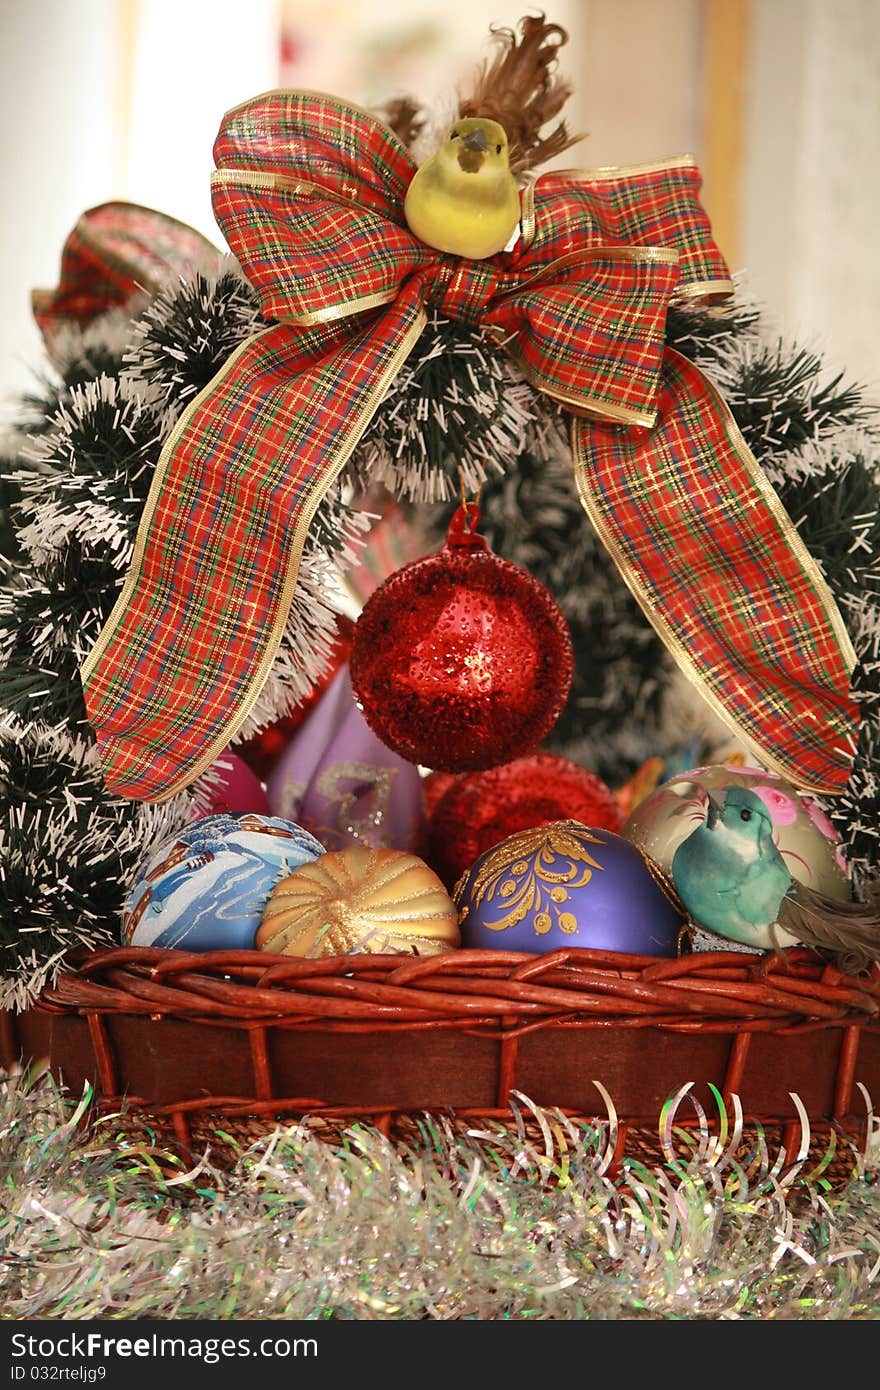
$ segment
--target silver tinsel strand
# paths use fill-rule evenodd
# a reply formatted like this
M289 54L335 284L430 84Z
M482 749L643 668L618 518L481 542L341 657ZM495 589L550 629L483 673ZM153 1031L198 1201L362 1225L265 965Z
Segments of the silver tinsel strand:
M0 1159L5 1173L0 1218L3 1307L7 1319L604 1320L870 1320L880 1315L880 1198L874 1157L855 1156L850 1180L833 1190L818 1169L765 1152L748 1165L707 1126L689 1146L672 1133L666 1160L656 1166L632 1163L608 1176L608 1126L579 1124L520 1097L507 1120L462 1131L440 1117L423 1115L411 1140L395 1145L369 1126L353 1125L336 1143L320 1139L310 1121L279 1125L239 1148L231 1165L217 1165L211 1146L187 1158L174 1154L143 1117L122 1114L88 1120L85 1095L77 1106L46 1078L11 1077L0 1088Z

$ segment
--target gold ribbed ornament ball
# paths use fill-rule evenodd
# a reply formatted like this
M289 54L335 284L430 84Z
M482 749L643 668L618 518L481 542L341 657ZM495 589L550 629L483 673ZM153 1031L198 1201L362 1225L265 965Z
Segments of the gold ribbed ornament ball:
M364 953L383 954L406 953L425 957L450 950L460 945L457 908L438 877L421 858L403 851L357 846L325 854L298 869L276 885L267 902L256 937L256 948L272 953L312 958Z

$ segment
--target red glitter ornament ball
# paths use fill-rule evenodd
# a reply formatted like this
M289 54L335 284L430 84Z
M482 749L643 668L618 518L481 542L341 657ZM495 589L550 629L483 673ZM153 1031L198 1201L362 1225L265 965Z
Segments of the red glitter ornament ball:
M446 791L464 774L433 771L423 778L423 787L426 816L430 818L433 814L435 808Z
M427 861L450 890L482 853L518 831L560 820L574 820L589 827L619 832L623 816L613 792L597 775L563 757L539 751L483 772L470 773L457 779L438 801L429 820Z
M444 547L439 553L404 566L381 585L368 600L356 624L350 659L350 672L355 696L372 731L389 747L408 760L439 771L459 772L490 768L536 747L559 717L573 680L573 646L564 616L549 591L523 569L495 555L474 528L476 507L470 506L454 513Z

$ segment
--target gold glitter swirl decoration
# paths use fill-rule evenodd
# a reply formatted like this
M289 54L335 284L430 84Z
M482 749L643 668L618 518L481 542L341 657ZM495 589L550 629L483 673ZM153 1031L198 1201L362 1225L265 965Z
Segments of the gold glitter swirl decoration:
M600 845L605 842L575 820L550 823L516 832L487 854L483 865L459 879L453 894L462 921L469 909L463 901L466 881L470 881L469 900L478 906L487 898L500 899L505 909L500 917L493 920L483 919L483 925L491 931L502 931L519 923L532 913L536 934L545 936L556 925L563 933L574 934L577 930L577 918L567 907L571 891L583 887L602 866L588 851L587 845Z
M256 948L269 952L311 958L365 953L382 954L405 953L421 956L435 955L460 945L457 909L436 874L417 856L401 851L355 846L340 851L325 853L279 882L268 899L256 937Z

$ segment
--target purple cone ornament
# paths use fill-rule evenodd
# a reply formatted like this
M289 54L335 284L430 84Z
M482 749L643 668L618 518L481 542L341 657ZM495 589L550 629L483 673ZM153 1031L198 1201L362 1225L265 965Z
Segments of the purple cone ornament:
M579 947L646 956L677 957L687 936L687 924L676 894L666 878L638 847L612 831L584 826L575 821L557 821L514 833L479 857L458 883L454 891L463 947L542 953L565 948Z
M298 730L269 777L266 790L271 813L295 821L320 839L330 852L360 844L376 849L392 849L419 853L425 841L425 810L422 780L417 767L390 750L372 733L354 699L348 668L345 664Z

